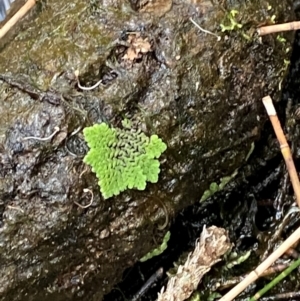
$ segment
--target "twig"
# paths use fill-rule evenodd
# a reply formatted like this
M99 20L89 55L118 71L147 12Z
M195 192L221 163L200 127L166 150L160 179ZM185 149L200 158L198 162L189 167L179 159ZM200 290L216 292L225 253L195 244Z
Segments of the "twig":
M248 274L244 274L244 275L237 276L231 279L227 280L219 279L216 283L212 288L213 291L216 290L220 291L231 288L232 287L236 285L244 279ZM260 277L264 277L272 275L276 273L282 272L284 270L290 265L286 263L284 264L280 264L274 265L271 267L265 270L260 276Z
M268 268L280 257L294 244L300 239L300 226L296 231L291 234L282 244L278 249L277 249L263 262L244 279L237 285L221 298L219 301L230 301L232 300L238 295L249 285L258 279L262 274Z
M265 107L268 114L276 135L279 142L281 151L285 161L287 168L292 184L296 196L296 200L299 207L300 207L300 184L296 169L293 161L291 151L284 134L282 129L274 107L273 104L272 100L270 96L267 96L263 98L263 103Z
M300 265L300 257L299 259L291 263L289 267L276 277L270 282L266 285L251 298L250 299L249 301L255 301L257 300L263 295L277 284L287 276L295 269Z
M258 34L261 36L273 33L285 31L297 30L300 29L300 21L293 21L295 22L283 23L285 24L280 24L265 26L261 27L257 29Z
M266 297L261 299L261 300L265 301L269 301L282 300L287 299L292 300L299 299L300 295L300 292L298 291L296 292L289 292L281 293L271 296Z
M2 28L0 28L0 39L4 37L9 30L21 19L25 16L30 9L35 5L36 1L37 0L28 0L17 12L12 18L8 20L8 22L4 24Z
M163 269L161 266L145 283L136 294L132 297L131 301L138 301L149 289L153 284L161 278L162 278L163 274Z

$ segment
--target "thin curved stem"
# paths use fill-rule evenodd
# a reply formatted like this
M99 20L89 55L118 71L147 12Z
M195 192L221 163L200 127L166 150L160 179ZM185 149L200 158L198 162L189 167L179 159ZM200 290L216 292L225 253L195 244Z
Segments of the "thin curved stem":
M51 140L55 134L59 132L60 130L60 128L58 127L53 128L56 130L52 133L52 134L47 137L41 138L42 137L30 136L22 138L22 140L28 140L32 139L40 141L44 141Z
M79 72L77 69L74 73L76 78L78 87L82 90L89 91L94 89L99 86L102 82L102 79L97 82L97 83L90 87L86 87L81 85L79 79Z
M91 199L89 203L90 204L84 205L82 205L75 201L74 202L76 205L83 209L85 209L91 206L93 202L94 197L93 192L92 190L86 188L82 190L85 192L89 192L91 195Z

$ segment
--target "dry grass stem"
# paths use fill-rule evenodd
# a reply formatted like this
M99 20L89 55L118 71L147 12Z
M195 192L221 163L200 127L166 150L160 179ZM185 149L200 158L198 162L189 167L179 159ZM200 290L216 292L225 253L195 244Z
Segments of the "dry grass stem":
M295 232L290 235L278 249L277 249L263 262L254 270L243 280L226 294L218 301L230 301L232 300L238 295L248 286L260 277L264 272L267 269L279 258L294 244L300 239L300 226Z
M9 30L21 19L29 12L31 8L33 8L36 3L36 0L28 0L17 12L8 22L4 24L2 28L0 28L0 39L4 37Z
M285 24L280 24L265 26L261 27L257 29L258 34L261 36L273 33L285 31L297 30L300 29L300 21L293 21L295 22L283 23Z
M157 301L169 301L173 300L180 301L184 300L190 297L194 290L196 290L199 283L204 275L210 270L211 266L221 260L220 257L226 253L232 246L227 235L226 230L213 226L208 229L204 228L193 252L189 254L187 260L184 265L179 265L176 275L169 280L166 288L163 287L160 293L159 293Z
M267 96L263 98L263 103L265 107L268 114L276 135L279 142L281 151L286 164L287 168L291 181L296 196L296 200L297 202L299 208L300 206L300 184L298 176L293 160L290 148L288 144L284 134L281 126L271 98L270 96Z

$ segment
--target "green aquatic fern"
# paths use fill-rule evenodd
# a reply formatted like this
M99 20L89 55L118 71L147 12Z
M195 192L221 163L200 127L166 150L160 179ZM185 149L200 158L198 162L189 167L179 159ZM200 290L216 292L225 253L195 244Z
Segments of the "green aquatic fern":
M142 131L132 129L127 125L122 129L109 127L106 123L100 123L84 129L84 136L90 149L84 158L84 162L88 164L92 167L92 171L95 172L99 180L99 184L102 195L106 199L118 194L127 189L133 189L144 190L146 186L146 182L156 183L158 180L158 175L160 171L160 164L158 159L162 153L166 150L167 146L157 135L153 135L149 138Z
M141 262L144 262L154 257L159 255L164 252L167 248L168 246L168 242L170 238L171 234L169 230L165 235L163 239L163 242L156 248L152 250L140 259Z

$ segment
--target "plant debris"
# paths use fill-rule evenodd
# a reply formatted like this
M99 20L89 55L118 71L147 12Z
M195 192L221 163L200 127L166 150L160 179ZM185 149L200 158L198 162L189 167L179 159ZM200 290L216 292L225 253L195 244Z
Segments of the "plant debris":
M142 38L139 33L137 34L130 34L128 35L128 39L127 41L130 45L125 54L122 59L125 60L133 61L142 57L142 55L152 51L152 47L150 43L148 38Z
M231 249L232 245L229 240L226 230L213 226L207 229L204 227L200 239L193 252L189 254L188 258L184 265L179 266L176 275L169 280L167 287L162 289L158 296L157 301L179 300L184 300L190 297L192 293L196 290L199 283L203 276L210 270L213 265L221 260L220 257L226 253L227 251Z

